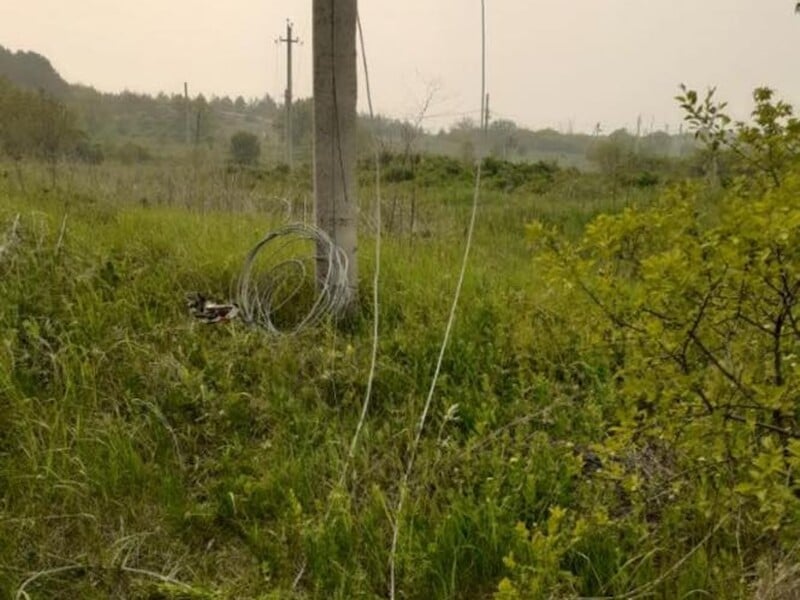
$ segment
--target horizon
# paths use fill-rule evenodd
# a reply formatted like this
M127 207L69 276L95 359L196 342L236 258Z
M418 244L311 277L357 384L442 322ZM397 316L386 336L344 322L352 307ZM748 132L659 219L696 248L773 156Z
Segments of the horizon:
M549 0L532 3L510 0L506 4L487 5L488 77L492 116L532 130L551 129L562 132L591 133L598 122L606 133L623 128L634 131L639 117L647 129L677 131L682 116L674 98L681 82L699 91L715 86L737 119L749 114L752 89L765 84L790 101L800 99L800 79L788 58L800 47L800 20L789 0L709 0L701 5L683 0L664 6L642 5L631 0L579 0L568 7ZM94 1L80 14L53 0L40 0L34 3L11 3L0 23L0 42L11 51L32 51L45 56L67 82L92 87L104 93L182 94L183 81L188 81L191 96L262 98L267 95L282 104L285 73L285 48L273 40L285 34L285 17L294 17L295 33L306 45L296 46L295 98L310 97L310 2L280 0L265 6L251 0L239 0L222 16L211 2L179 0L166 7L149 0L136 4ZM413 119L429 94L433 97L423 125L431 132L450 127L463 117L478 117L479 10L465 11L459 0L442 0L433 6L420 0L409 0L403 7L364 5L362 13L377 113L392 119ZM365 113L364 92L360 88L359 110ZM408 43L408 33L413 30L417 43Z
M88 83L69 81L63 78L57 66L46 56L31 48L9 48L0 43L0 49L4 49L14 54L32 54L40 57L47 61L57 75L69 86L90 89L101 95L120 95L129 94L149 98L156 100L161 97L174 98L183 98L183 93L178 91L169 92L165 90L154 92L126 89L115 91L104 90ZM548 126L533 129L509 119L500 118L491 122L506 121L513 121L519 129L535 133L548 131L567 136L607 136L622 130L631 135L635 133L632 129L624 126L611 131L566 131ZM275 103L278 107L282 106L280 99L267 94L261 97L254 96L250 97L239 95L212 93L208 95L201 92L193 95L190 90L189 98L195 98L202 97L211 102L218 100L227 99L235 102L240 98L250 105L268 99ZM443 130L451 130L458 126L459 121L454 121L447 126L437 129L426 129L423 122L428 118L435 118L440 115L426 115L422 120L421 126L427 134L434 135ZM658 133L666 133L672 136L682 135L677 131L667 131L662 128L646 128L643 121L642 136L646 136ZM377 113L374 118L397 122L408 122L402 117ZM294 97L294 103L311 100L312 96ZM369 113L360 109L358 113L361 118L370 118ZM478 128L478 123L473 120L473 126ZM464 113L461 118L468 118ZM688 134L685 130L681 134Z

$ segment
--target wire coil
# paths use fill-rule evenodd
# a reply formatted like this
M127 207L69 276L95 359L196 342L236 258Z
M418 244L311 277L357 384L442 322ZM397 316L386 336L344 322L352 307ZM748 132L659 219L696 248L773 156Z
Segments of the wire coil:
M348 281L348 259L346 253L323 231L317 227L300 223L287 225L268 234L248 253L237 283L236 300L244 321L261 328L274 335L291 335L318 324L330 316L336 317L342 314L353 296Z

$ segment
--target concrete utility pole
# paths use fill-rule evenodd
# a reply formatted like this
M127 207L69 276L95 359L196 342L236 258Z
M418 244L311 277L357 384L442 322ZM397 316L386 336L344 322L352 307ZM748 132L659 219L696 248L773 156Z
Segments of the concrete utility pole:
M285 92L286 126L286 158L288 166L291 168L293 163L293 140L292 113L293 91L293 80L292 78L293 70L292 49L294 44L300 43L299 38L293 37L293 25L291 21L287 19L287 31L286 38L279 38L279 43L287 43L287 86Z
M357 244L357 220L358 210L356 176L356 103L357 99L356 32L357 0L313 0L314 185L316 213L316 222L346 254L349 262L348 281L352 300L356 298L358 285ZM317 260L318 279L328 273L327 257L320 255Z
M634 152L637 156L640 150L642 129L642 117L640 113L637 117L636 137L634 147Z
M485 100L485 113L483 116L483 126L482 128L484 132L488 131L490 120L491 115L490 108L490 94L487 92Z
M184 82L184 99L185 121L185 142L187 146L191 144L191 125L190 104L188 92L188 82Z

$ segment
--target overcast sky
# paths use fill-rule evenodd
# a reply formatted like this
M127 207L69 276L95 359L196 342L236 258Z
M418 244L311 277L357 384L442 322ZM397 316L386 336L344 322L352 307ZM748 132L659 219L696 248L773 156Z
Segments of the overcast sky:
M793 15L795 0L487 0L488 40L488 82L494 116L511 118L524 125L589 131L599 121L606 132L621 126L634 127L639 114L646 125L677 125L681 118L673 100L680 82L699 88L716 85L738 115L746 113L752 88L761 84L776 87L785 98L800 106L800 15ZM296 96L309 96L311 64L311 0L0 0L0 44L13 49L31 49L46 55L68 81L89 84L103 91L180 92L186 79L192 93L282 97L285 81L284 50L273 43L285 30L285 19L291 18L305 44L297 49L295 72ZM476 0L360 0L376 105L379 112L399 117L416 114L430 89L433 99L429 127L448 125L464 113L476 116L480 101L480 2Z

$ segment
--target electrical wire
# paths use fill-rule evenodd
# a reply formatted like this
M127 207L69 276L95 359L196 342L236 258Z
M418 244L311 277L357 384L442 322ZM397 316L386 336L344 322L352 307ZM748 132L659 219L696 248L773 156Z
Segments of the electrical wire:
M396 600L396 558L403 507L408 494L408 485L415 461L417 452L430 409L440 374L444 356L448 346L465 277L472 245L481 190L482 156L477 159L474 193L471 214L460 272L434 373L423 410L418 423L406 468L400 486L398 503L395 512L389 562L390 568L389 599ZM485 0L481 0L481 47L482 51L481 78L482 129L485 137L487 124L485 119L486 109L486 29Z
M373 141L376 197L375 206L375 267L373 277L373 334L370 367L365 394L358 423L349 447L348 453L340 476L338 488L342 488L345 484L350 466L355 456L359 439L365 423L371 400L376 371L379 340L380 312L380 299L379 292L381 257L382 225L381 205L382 201L381 186L381 174L378 144ZM361 49L367 98L370 116L374 120L374 110L363 30L359 12L356 16L357 28ZM306 568L305 561L295 579L293 589L297 586ZM333 505L329 500L324 520L327 521Z
M375 207L375 267L373 275L373 333L370 369L364 398L359 420L349 448L348 455L339 481L340 487L344 485L350 465L354 459L360 435L366 420L370 404L376 371L378 347L379 342L380 308L379 286L380 278L382 226L381 205L382 200L381 189L381 175L378 145L373 139L376 196ZM374 119L374 111L364 36L360 16L357 12L356 19L361 49L367 98L370 118Z
M348 283L348 259L346 254L322 229L306 224L296 223L287 225L268 234L248 253L236 286L236 302L246 323L259 327L273 335L291 335L322 322L329 316L341 314L350 302L352 293ZM288 306L294 310L304 302L311 305L303 314L292 319L289 324L281 324L279 315L281 310ZM324 274L315 279L315 267L323 264L327 267ZM312 297L302 295L313 286L317 289ZM307 251L310 243L315 247L316 253ZM292 248L300 245L298 251Z

